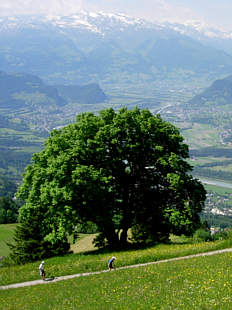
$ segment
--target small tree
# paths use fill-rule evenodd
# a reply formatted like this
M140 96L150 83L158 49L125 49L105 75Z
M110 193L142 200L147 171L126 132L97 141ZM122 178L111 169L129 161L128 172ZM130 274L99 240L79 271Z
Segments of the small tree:
M49 257L67 253L70 247L69 243L65 240L58 240L53 244L48 241L44 240L44 236L42 231L41 218L40 214L34 211L34 216L31 216L30 219L26 219L21 223L17 225L13 239L13 243L7 243L11 251L10 253L10 257L14 262L18 264L22 264L40 259L48 258Z
M17 222L18 216L18 212L19 206L9 197L0 197L0 224L15 223Z
M137 231L143 231L145 237L155 241L164 240L172 231L179 234L186 233L191 234L196 228L200 222L198 214L202 211L205 198L205 191L201 183L190 175L191 167L186 161L189 155L187 145L183 143L183 138L179 133L178 129L169 123L162 120L159 115L153 115L147 110L141 110L137 108L131 111L124 108L116 112L112 109L101 111L98 116L91 113L84 113L77 117L77 122L66 127L61 130L54 130L46 143L45 149L41 153L33 155L33 164L27 167L23 183L18 192L18 197L26 201L20 212L22 221L30 222L31 215L34 211L40 213L43 239L55 244L57 239L65 238L67 232L72 233L80 223L89 221L95 223L101 233L98 237L97 243L102 246L107 245L120 247L126 244L129 228L136 227Z

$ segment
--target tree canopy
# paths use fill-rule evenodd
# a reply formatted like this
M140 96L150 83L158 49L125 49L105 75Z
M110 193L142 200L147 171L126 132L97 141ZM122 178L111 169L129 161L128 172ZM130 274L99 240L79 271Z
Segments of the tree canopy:
M111 108L100 112L96 115L92 113L84 113L78 116L76 122L60 130L54 130L46 142L44 150L33 156L33 163L26 168L23 183L18 191L18 196L26 202L20 211L21 222L28 221L35 211L40 215L40 229L44 240L54 243L58 240L64 240L66 233L73 233L80 223L90 221L96 224L100 233L96 241L98 245L121 246L127 242L128 230L132 229L134 240L141 241L148 239L158 241L166 238L169 233L186 234L192 234L199 224L199 214L204 206L205 194L204 186L190 175L191 167L186 160L189 156L188 146L183 143L183 138L176 127L165 121L158 115L153 115L150 111L137 109L131 110L123 108L116 112Z

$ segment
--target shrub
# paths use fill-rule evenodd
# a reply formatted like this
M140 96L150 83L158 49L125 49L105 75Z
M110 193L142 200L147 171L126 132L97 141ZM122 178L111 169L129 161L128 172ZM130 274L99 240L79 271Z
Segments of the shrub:
M194 233L192 238L194 242L202 242L211 241L213 240L211 235L209 231L207 230L205 230L201 228L195 231L197 232Z

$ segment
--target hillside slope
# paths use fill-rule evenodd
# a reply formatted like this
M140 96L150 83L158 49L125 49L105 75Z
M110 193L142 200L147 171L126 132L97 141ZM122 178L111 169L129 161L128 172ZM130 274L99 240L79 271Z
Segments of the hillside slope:
M189 102L189 104L200 106L204 105L204 106L208 105L216 107L217 106L232 105L232 75L231 75L227 77L226 78L217 80L209 87L200 94L196 96L192 99Z
M30 161L32 153L40 151L45 139L53 128L66 125L71 122L87 103L90 106L97 106L106 100L106 95L97 84L82 85L56 86L47 85L38 77L30 74L20 73L12 73L0 72L0 169L6 177L18 182L21 178L21 174L26 166Z

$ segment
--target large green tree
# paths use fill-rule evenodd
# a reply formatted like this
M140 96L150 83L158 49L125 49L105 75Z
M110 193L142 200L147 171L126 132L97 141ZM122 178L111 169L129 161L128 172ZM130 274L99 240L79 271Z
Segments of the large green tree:
M183 138L176 127L165 121L158 115L154 115L147 110L128 110L124 108L116 112L112 109L103 110L97 115L90 113L84 113L78 116L76 122L60 130L52 131L43 151L33 156L33 164L27 167L22 184L18 192L18 197L26 201L20 212L21 221L28 221L36 209L40 216L40 230L43 235L43 239L53 243L63 239L67 232L72 233L79 224L90 221L96 224L101 233L98 238L98 244L107 244L111 246L121 246L127 242L128 229L133 228L134 238L142 241L148 238L152 240L160 240L171 232L180 234L185 233L190 234L199 226L199 215L204 205L205 191L201 183L190 175L191 168L186 160L189 156L187 145L183 143Z

